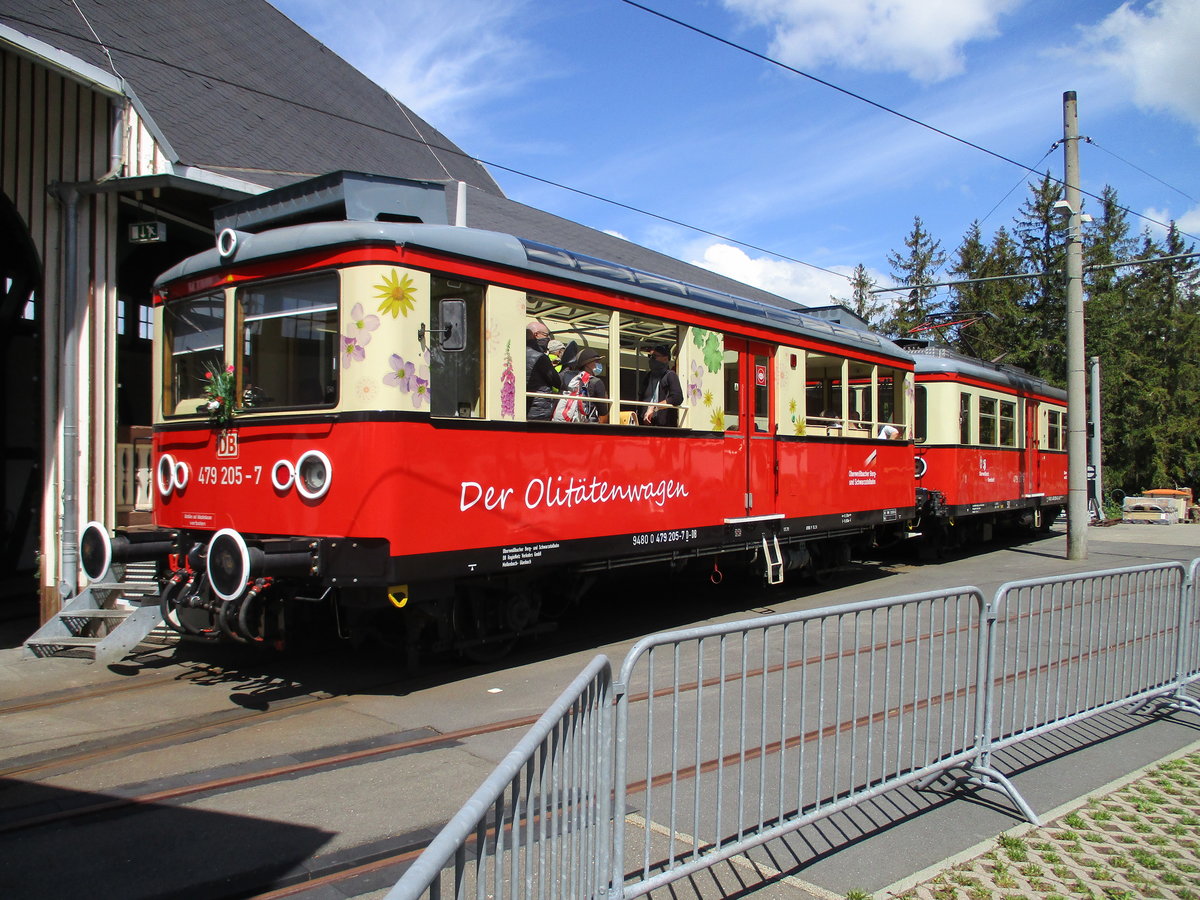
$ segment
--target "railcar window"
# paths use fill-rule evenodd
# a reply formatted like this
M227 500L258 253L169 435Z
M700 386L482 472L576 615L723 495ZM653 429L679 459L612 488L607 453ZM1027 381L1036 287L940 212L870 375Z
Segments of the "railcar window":
M430 411L433 416L472 418L482 417L483 349L483 285L466 281L435 276L431 280L431 336L429 340L430 370ZM461 299L466 302L466 347L461 351L447 351L442 348L438 337L442 328L440 300Z
M960 412L959 416L960 434L960 443L964 445L971 443L972 408L971 399L971 395L963 391L960 395Z
M256 285L238 290L237 305L242 342L238 373L243 406L255 409L322 406L333 406L337 401L339 332L338 309L339 279L335 272L316 276Z
M1061 412L1056 410L1048 410L1048 419L1047 449L1054 450L1059 450L1063 449L1063 416Z
M223 293L217 293L170 303L164 308L164 348L166 357L164 363L163 414L170 415L197 412L193 406L181 407L185 402L202 400L206 370L218 371L224 368L224 340L225 302Z
M903 384L903 376L899 371L888 368L880 368L878 372L878 405L879 409L878 422L883 423L897 423L897 411L902 408L902 403L896 392L901 389Z
M873 377L875 366L857 361L849 361L849 427L854 430L869 434L875 417L874 386Z
M810 433L822 433L813 429L823 428L829 434L833 429L842 427L844 370L847 362L845 358L823 354L809 353L806 359L806 413Z
M926 388L922 385L917 385L914 392L914 416L915 440L919 443L927 440L928 430L928 405Z
M997 443L997 401L993 398L979 397L979 443L985 445L993 445Z
M621 357L620 399L632 415L640 422L648 406L647 394L650 377L649 355L652 350L665 348L670 360L669 366L675 370L683 388L687 383L686 372L679 372L680 329L676 324L653 319L621 314L619 320L619 338ZM677 417L677 424L684 427L691 425L686 392Z
M598 378L604 383L609 402L599 398L591 404L595 412L592 421L598 421L607 414L607 423L616 423L616 385L624 386L627 380L637 378L629 368L638 364L632 350L626 350L624 341L618 341L619 350L615 354L610 351L618 334L617 313L612 310L576 304L550 297L531 294L526 298L528 319L541 322L547 327L553 340L561 342L565 348L556 368L570 372L566 367L572 357L588 347L601 353L603 369ZM525 340L522 332L521 343Z
M767 356L757 355L753 359L754 371L754 432L759 433L768 433L770 428L769 393L770 361Z
M740 431L740 357L738 352L733 350L725 350L723 356L724 402L724 413L725 431L730 432Z
M999 401L999 442L1001 446L1017 446L1017 438L1016 403L1009 401Z

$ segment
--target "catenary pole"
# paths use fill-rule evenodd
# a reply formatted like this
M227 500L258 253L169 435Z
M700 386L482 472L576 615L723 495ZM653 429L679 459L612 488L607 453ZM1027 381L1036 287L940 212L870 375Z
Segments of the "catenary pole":
M1068 395L1068 525L1067 559L1082 560L1087 558L1087 529L1089 524L1086 471L1087 437L1086 431L1087 413L1082 268L1082 218L1078 152L1079 138L1076 93L1068 90L1063 97L1065 177L1065 199L1069 216L1066 256L1067 391Z
M1101 383L1101 365L1099 356L1090 357L1091 373L1091 388L1090 395L1092 430L1090 447L1092 464L1094 471L1094 487L1100 521L1105 519L1104 502L1102 456L1101 401L1100 387Z

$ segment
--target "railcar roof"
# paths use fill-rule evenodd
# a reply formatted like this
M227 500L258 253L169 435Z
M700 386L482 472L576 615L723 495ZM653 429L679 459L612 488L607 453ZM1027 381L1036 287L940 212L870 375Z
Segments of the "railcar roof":
M1065 391L1014 366L992 363L964 356L942 347L910 348L915 364L916 375L942 373L963 375L1028 392L1035 392L1064 402L1068 399Z
M215 248L189 258L167 271L155 282L158 290L181 278L191 278L216 269L321 248L384 243L423 248L645 297L684 309L713 314L748 323L766 325L814 339L850 346L910 364L911 356L884 337L769 304L696 285L504 233L453 226L360 221L314 222L256 233L238 233L237 249L231 258L223 259Z

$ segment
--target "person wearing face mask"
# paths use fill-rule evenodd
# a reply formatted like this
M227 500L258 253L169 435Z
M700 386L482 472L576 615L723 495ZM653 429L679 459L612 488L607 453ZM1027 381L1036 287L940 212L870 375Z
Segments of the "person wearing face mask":
M587 396L594 400L604 400L609 397L605 383L599 376L604 372L603 358L600 352L592 348L584 348L575 360L580 370L588 375L587 386ZM588 402L585 406L585 414L589 422L609 423L609 403Z
M648 354L650 372L642 393L642 402L657 404L657 407L646 407L642 414L642 423L650 425L674 427L678 425L678 406L682 403L683 393L678 376L670 367L670 348L665 345L655 345Z
M526 357L526 388L527 392L549 393L561 390L562 380L546 352L550 341L550 333L545 325L537 321L530 321L527 326ZM526 419L531 420L550 420L556 405L556 400L545 397L528 397Z
M609 422L608 403L592 403L592 399L608 399L607 389L603 380L598 377L603 371L602 357L599 351L586 347L572 355L561 373L564 398L558 402L552 418L557 422L594 422L605 423Z

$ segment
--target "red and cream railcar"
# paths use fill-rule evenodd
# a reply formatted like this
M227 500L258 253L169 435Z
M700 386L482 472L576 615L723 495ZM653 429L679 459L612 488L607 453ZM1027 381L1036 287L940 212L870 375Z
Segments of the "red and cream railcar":
M927 492L921 530L942 529L942 536L972 538L998 524L1020 524L1047 527L1063 510L1067 497L1066 392L1015 368L967 358L941 348L912 348L916 366L915 427L917 486Z
M250 640L276 639L289 611L320 605L337 613L340 628L403 617L443 645L499 644L535 627L541 612L540 586L552 575L558 596L579 594L590 573L618 566L737 554L777 580L787 568L817 570L842 558L848 542L903 525L914 516L911 357L880 336L507 235L452 226L345 220L273 227L268 199L258 199L256 233L222 231L216 247L167 271L156 285L155 529L109 537L98 527L84 534L85 569L98 578L110 561L170 555L164 604L170 620L193 630ZM605 365L607 423L527 420L526 325L540 321L558 340L599 351ZM648 348L667 345L683 391L678 428L639 425ZM302 193L291 192L281 205L291 215Z

